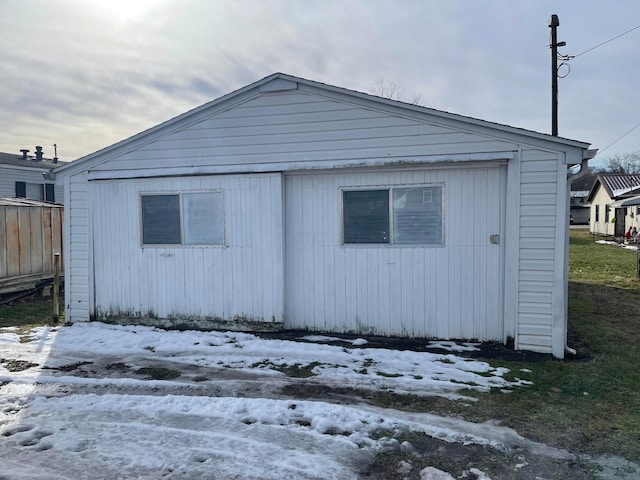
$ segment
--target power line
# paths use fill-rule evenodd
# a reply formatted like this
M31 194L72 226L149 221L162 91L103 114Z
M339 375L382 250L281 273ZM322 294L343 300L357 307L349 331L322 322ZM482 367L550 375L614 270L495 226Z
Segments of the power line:
M640 122L637 124L613 142L608 145L599 151L599 154L606 150L607 149L612 146L625 137L639 127L640 127Z
M640 24L608 40L586 50L576 55L563 55L564 59L568 60L576 58L582 55L611 42L635 30L640 28Z

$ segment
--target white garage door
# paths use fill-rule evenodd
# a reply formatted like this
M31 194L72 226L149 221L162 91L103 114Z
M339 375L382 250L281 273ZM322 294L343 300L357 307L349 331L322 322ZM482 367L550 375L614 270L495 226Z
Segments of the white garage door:
M285 181L285 323L286 327L325 331L388 335L447 338L503 339L503 261L506 166L492 166L355 173L288 175Z

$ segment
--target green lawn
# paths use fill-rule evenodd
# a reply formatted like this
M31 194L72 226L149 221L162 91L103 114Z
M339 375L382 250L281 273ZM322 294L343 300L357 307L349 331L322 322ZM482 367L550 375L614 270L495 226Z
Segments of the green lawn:
M51 297L32 296L24 299L14 301L8 304L0 304L0 327L13 326L33 326L52 325L53 311L53 303ZM62 313L62 302L61 300L60 311L61 315L60 322L63 322Z
M577 452L621 455L631 460L640 460L640 284L636 278L636 253L616 246L597 244L587 231L572 230L570 244L569 322L570 336L569 344L578 350L579 360L549 361L540 363L506 362L491 361L493 364L506 366L512 370L511 375L533 380L534 386L520 388L507 395L497 392L485 395L468 413L481 419L498 418L527 437ZM533 373L527 374L520 369L529 369Z

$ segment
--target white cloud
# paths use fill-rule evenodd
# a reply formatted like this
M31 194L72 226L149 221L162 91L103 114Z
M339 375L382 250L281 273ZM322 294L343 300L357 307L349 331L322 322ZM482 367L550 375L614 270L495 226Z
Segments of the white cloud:
M539 2L466 2L354 0L332 1L243 0L231 2L149 0L134 2L7 0L0 5L0 26L6 39L0 58L0 123L5 126L0 142L1 151L12 151L35 143L58 144L65 160L92 152L277 71L367 92L378 78L402 83L408 92L422 93L423 103L458 113L545 132L550 130L550 57L547 21L551 12L560 15L559 39L567 42L566 53L577 54L634 26L628 19L638 18L640 6L630 0L605 5L595 1ZM638 122L633 105L638 105L636 55L639 30L573 60L571 74L560 82L560 134L604 147ZM607 152L640 149L640 133L634 133Z

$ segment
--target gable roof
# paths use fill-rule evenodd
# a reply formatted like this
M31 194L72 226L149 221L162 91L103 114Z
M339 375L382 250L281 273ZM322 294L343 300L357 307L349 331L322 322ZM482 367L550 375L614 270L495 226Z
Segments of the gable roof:
M590 144L583 142L465 116L394 100L281 73L275 73L262 79L193 109L133 136L59 167L54 170L54 174L65 172L69 173L89 168L105 161L111 156L121 155L141 146L210 116L267 92L302 89L388 111L390 113L402 114L438 122L450 126L473 125L490 131L495 135L497 131L503 136L514 136L587 150Z
M603 187L611 199L617 199L631 197L640 193L640 174L621 174L611 173L609 174L598 174L589 194L587 201L590 202L595 194L599 186Z
M25 159L19 154L0 152L0 165L19 166L17 167L35 168L51 170L67 162L54 163L52 159L43 158L41 161L37 160L33 156L29 156Z

